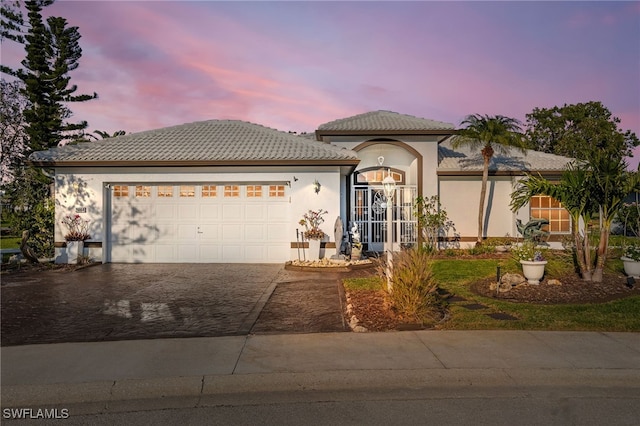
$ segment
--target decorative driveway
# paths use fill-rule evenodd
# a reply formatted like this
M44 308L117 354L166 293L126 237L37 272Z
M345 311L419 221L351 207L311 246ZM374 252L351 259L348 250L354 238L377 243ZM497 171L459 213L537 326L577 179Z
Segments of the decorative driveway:
M345 331L339 294L339 275L286 271L281 264L103 264L73 271L63 270L16 272L2 275L1 328L2 346L42 343L236 335L250 334L254 328L261 333ZM265 321L258 319L264 308Z

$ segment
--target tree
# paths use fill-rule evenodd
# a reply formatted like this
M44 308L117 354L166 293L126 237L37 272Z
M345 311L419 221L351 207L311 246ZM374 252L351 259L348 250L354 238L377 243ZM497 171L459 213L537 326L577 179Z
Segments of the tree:
M526 115L526 135L535 150L575 158L581 160L590 161L596 154L601 153L611 156L618 160L628 157L632 157L634 147L640 145L638 137L628 129L625 133L618 128L621 119L612 116L611 112L599 102L592 102L573 104L550 108L535 108L532 113Z
M1 185L7 184L13 181L16 169L23 160L23 153L27 144L27 136L25 130L25 123L23 113L27 103L21 92L22 85L20 81L9 82L4 79L0 79L0 133L1 155L0 163L2 172Z
M25 100L23 107L25 143L21 146L13 145L15 180L4 188L12 206L9 219L14 231L19 232L27 230L35 241L33 247L39 255L50 255L53 247L53 204L49 198L51 179L40 170L23 163L31 152L57 146L66 140L77 138L87 126L87 122L71 123L67 120L73 115L67 104L95 99L98 95L76 95L77 87L71 84L69 73L78 67L82 51L79 45L80 36L77 27L69 27L65 18L51 17L44 21L41 9L52 4L54 0L31 0L23 2L3 2L0 8L2 42L11 41L23 44L25 48L25 59L21 62L22 68L14 69L1 65L0 70L18 80ZM23 19L22 4L27 13L27 20Z
M626 195L638 186L638 172L627 172L625 162L606 155L594 156L591 162L573 162L567 167L558 183L554 183L540 176L526 175L512 195L511 207L514 212L527 204L532 196L541 194L556 198L569 212L572 219L572 231L578 267L583 280L588 281L601 282L607 254L611 223L619 210ZM592 219L597 216L600 220L600 236L594 264L592 260L588 227Z
M483 160L483 170L478 217L478 228L477 245L482 244L484 210L489 168L490 163L495 151L506 154L514 147L526 155L526 143L521 132L521 123L515 119L499 115L493 116L475 114L467 116L461 125L466 127L458 131L452 143L453 149L466 145L475 150L480 149Z
M30 104L24 111L30 151L35 151L57 146L67 138L74 139L80 136L79 132L87 127L87 122L71 123L66 121L72 116L72 112L66 105L72 102L82 102L97 98L97 94L89 95L76 95L77 85L71 85L69 73L78 67L82 51L79 45L80 34L77 27L68 27L66 19L58 17L50 17L44 22L41 9L52 4L53 0L33 0L24 2L27 11L28 23L26 27L20 9L2 6L2 37L25 45L26 58L21 62L23 68L14 70L2 65L2 71L19 79L24 83L24 93Z

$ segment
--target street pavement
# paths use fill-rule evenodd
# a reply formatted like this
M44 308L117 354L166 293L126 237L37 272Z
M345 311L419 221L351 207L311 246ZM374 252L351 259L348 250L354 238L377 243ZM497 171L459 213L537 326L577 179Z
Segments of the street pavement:
M63 407L72 415L131 411L219 406L227 404L240 394L244 403L268 401L269 395L288 393L292 395L338 395L343 391L358 392L394 389L412 390L427 387L445 392L454 389L483 393L483 389L503 389L505 394L524 394L523 389L532 387L611 390L613 396L622 393L637 406L640 401L640 333L517 331L427 331L423 330L379 333L330 333L228 336L209 338L162 339L13 346L2 348L2 408L23 407L33 408Z

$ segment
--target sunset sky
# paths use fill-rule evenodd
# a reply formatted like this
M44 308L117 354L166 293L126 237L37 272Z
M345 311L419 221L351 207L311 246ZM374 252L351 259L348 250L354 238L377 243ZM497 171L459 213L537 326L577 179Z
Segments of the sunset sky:
M373 110L387 110L458 124L468 113L503 114L522 120L534 108L599 100L622 120L620 127L640 135L640 2L429 2L357 2L73 1L59 0L44 13L64 17L80 30L83 53L79 68L70 74L82 93L98 92L100 99L71 106L75 120L88 120L90 130L134 132L207 119L240 119L287 131L312 131L325 122ZM2 42L2 63L14 66L24 57L23 46ZM640 150L630 163L635 166L640 159Z

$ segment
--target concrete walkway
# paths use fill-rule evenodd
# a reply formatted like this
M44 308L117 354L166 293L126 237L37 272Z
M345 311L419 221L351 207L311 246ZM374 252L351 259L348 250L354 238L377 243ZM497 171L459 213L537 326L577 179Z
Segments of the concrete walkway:
M165 408L194 407L221 403L229 394L295 391L369 390L379 388L445 387L460 386L465 387L504 386L514 390L523 385L624 388L640 399L640 333L554 332L519 331L407 331L382 333L347 333L264 335L31 345L1 348L2 364L2 407L77 407L73 414L80 414L156 408L159 400Z

